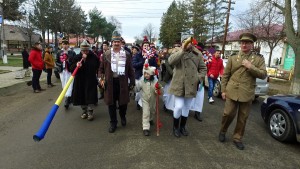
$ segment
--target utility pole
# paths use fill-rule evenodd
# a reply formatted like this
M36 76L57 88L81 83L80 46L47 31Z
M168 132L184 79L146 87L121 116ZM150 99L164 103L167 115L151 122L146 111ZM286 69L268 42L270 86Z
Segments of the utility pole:
M5 50L5 39L4 24L4 14L3 7L4 3L3 0L0 0L0 12L1 12L0 14L2 18L1 26L1 30L0 34L2 35L3 46L2 44L0 49L2 58L4 64L7 64L7 58ZM0 43L1 45L1 41L0 39Z
M225 0L222 2L228 3L227 13L226 20L225 29L223 42L222 49L222 53L224 58L224 53L225 49L226 39L228 30L229 18L230 14L230 10L233 10L233 8L231 8L231 4L235 4L235 2L233 2L230 0L228 2Z

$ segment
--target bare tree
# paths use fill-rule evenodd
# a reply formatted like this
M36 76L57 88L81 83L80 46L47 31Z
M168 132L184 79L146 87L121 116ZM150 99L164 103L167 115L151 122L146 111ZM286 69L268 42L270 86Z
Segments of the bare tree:
M155 36L155 29L154 31L155 27L150 23L148 23L145 27L142 34L143 36L147 36L150 42L150 44L153 40Z
M115 26L117 31L121 33L122 33L122 24L119 20L118 21L116 17L112 16L111 15L108 19L107 18L108 22Z
M259 38L256 48L260 49L261 44L265 42L268 46L270 50L268 64L269 68L271 63L273 51L274 49L283 38L284 36L284 27L282 24L283 19L281 15L278 13L279 11L271 5L267 3L266 4L264 0L258 0L260 1L253 2L250 6L250 10L248 11L244 14L239 17L239 22L241 27L252 33L256 34ZM257 8L258 5L261 8Z
M298 0L285 0L281 3L273 0L265 0L268 2L272 4L280 10L284 16L284 21L286 37L287 37L287 42L293 49L295 53L295 58L294 75L293 80L290 91L294 94L300 94L300 67L296 65L298 65L300 61L300 9L300 1ZM295 17L293 17L293 14L295 14Z

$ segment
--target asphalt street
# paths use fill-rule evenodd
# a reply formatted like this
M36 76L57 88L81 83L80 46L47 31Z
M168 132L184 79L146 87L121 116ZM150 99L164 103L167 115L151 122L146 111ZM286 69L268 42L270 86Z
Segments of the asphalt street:
M151 137L145 137L142 132L142 112L135 110L135 104L133 100L129 103L127 114L127 126L123 127L119 124L115 134L108 133L109 121L108 110L102 99L95 108L95 118L92 122L80 119L81 111L80 107L71 106L69 110L65 110L62 105L58 111L44 139L39 142L34 142L32 137L38 130L61 91L60 81L54 81L56 86L38 94L34 94L31 88L22 83L10 88L5 95L0 95L0 169L82 169L117 168L122 169L145 168L163 168L172 169L179 168L228 169L296 169L300 169L300 143L281 143L273 139L267 132L267 128L260 115L260 106L262 98L254 102L248 121L244 138L245 150L238 150L231 141L231 137L235 123L232 124L227 134L227 139L226 143L220 143L217 138L220 126L224 103L221 99L217 98L212 106L205 99L203 114L204 122L198 122L193 117L194 113L191 113L187 123L187 128L191 135L187 137L175 138L172 134L172 116L170 112L160 112L163 125L160 132L160 136L156 136L155 126L151 127ZM42 87L47 87L44 81Z

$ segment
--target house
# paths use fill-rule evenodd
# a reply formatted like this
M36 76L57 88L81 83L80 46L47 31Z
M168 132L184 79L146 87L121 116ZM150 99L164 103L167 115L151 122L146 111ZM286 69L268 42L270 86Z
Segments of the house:
M248 29L239 30L227 33L225 48L224 52L224 56L227 57L238 52L240 50L239 35L246 32L253 32L257 37L257 42L255 42L254 47L256 51L257 51L264 56L265 62L268 66L270 51L270 49L267 43L264 39L269 38L275 38L278 36L283 36L279 33L283 31L283 27L282 25L274 24L270 30L269 32L269 36L268 37L263 29L263 28L258 26L250 30ZM283 37L278 43L276 47L273 50L271 58L271 62L270 67L279 67L282 69L286 70L290 70L294 64L294 60L290 58L293 56L293 52L289 46L284 39ZM223 40L224 37L220 36L222 37L217 37L213 39L213 41L209 40L206 44L212 45L215 49L222 50ZM278 66L278 64L280 60L280 64Z
M19 52L25 47L28 47L29 49L29 40L30 42L29 33L30 33L29 29L23 27L12 25L4 25L4 30L1 35L1 43L3 39L3 34L5 37L5 44L7 48L6 49L8 53ZM39 41L42 39L40 34L39 34L32 32L31 39L31 44L35 44L34 43ZM1 47L3 47L3 43L2 42Z

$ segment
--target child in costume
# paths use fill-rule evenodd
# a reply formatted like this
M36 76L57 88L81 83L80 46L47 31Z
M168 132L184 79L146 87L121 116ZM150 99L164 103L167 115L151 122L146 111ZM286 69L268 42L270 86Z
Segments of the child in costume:
M139 105L141 103L142 108L143 112L142 122L143 128L143 132L145 136L149 136L150 134L150 125L153 125L153 120L155 113L156 107L156 103L157 95L163 94L162 93L162 88L160 84L159 85L158 80L155 76L157 75L157 69L154 67L149 66L148 61L147 59L146 59L143 70L143 75L136 85L136 86L137 91L140 91L141 97L139 101Z

